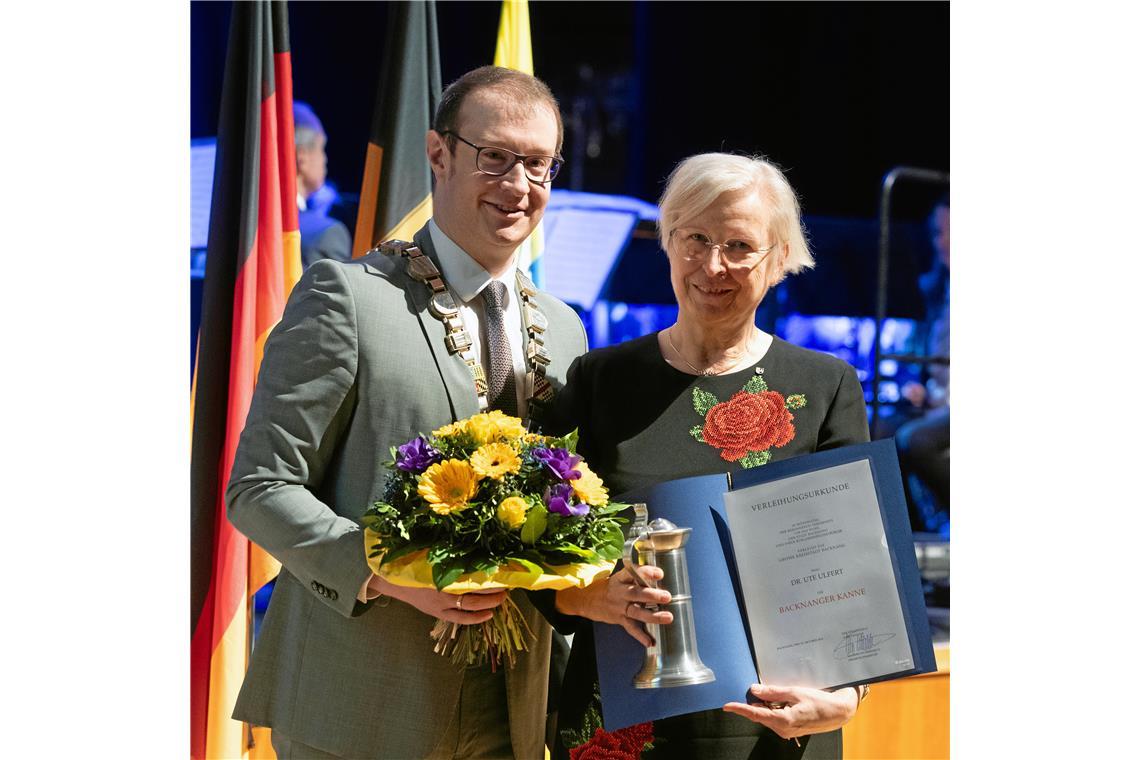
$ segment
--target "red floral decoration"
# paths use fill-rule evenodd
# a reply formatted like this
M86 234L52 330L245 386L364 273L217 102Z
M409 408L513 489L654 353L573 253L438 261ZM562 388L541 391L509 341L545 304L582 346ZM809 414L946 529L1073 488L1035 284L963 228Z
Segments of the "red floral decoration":
M786 407L784 395L771 390L756 394L741 390L728 401L716 404L708 412L702 433L705 442L721 450L721 457L728 461L738 461L751 451L763 451L772 447L781 447L793 439L795 432L792 415Z
M653 742L653 725L651 721L623 728L613 732L607 732L597 727L593 736L586 744L570 749L570 760L638 760L646 744Z

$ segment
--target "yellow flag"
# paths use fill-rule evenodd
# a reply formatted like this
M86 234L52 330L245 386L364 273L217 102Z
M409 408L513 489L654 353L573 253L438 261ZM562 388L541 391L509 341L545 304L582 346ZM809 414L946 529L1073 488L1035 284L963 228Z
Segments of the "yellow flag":
M534 71L531 42L529 13L527 0L503 0L494 60L494 65L517 70L534 76ZM518 264L519 268L530 271L531 278L537 286L542 287L543 281L540 256L544 247L543 231L541 221L525 242L520 246Z

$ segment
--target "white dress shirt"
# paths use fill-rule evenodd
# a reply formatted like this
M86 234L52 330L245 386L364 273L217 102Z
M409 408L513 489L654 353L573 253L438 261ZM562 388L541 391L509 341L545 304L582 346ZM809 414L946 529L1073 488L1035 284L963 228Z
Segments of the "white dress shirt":
M511 265L503 275L494 278L444 233L433 221L429 220L428 227L444 280L459 308L461 318L472 340L472 347L476 360L481 363L489 378L490 374L489 358L483 350L484 340L482 329L485 305L481 293L495 278L506 286L507 295L503 318L515 371L515 386L518 410L521 417L526 418L525 379L526 374L524 330L515 277L516 253Z

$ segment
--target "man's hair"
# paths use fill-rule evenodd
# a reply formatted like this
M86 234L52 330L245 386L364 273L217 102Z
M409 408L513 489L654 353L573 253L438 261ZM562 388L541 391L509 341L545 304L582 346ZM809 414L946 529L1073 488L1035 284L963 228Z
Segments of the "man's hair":
M553 112L557 125L557 142L555 153L561 153L563 138L563 125L558 103L547 85L537 78L519 71L495 66L484 66L468 72L450 84L444 91L435 114L432 128L438 133L455 132L458 128L459 115L463 104L472 93L487 90L501 96L506 108L527 111L545 106ZM450 152L455 152L456 140L452 133L446 136Z
M314 146L319 138L323 133L314 130L310 128L301 127L294 130L296 148L308 148Z
M718 153L706 153L689 157L676 166L668 178L665 190L659 202L660 212L658 225L662 248L667 246L669 236L673 230L712 206L724 193L752 189L759 197L764 207L762 223L773 238L772 243L788 245L788 255L783 265L781 277L815 266L806 238L797 196L781 170L773 163L761 157Z
M299 148L305 148L313 146L316 142L318 137L326 135L322 124L312 108L306 103L302 101L294 101L293 106L294 126L295 146Z

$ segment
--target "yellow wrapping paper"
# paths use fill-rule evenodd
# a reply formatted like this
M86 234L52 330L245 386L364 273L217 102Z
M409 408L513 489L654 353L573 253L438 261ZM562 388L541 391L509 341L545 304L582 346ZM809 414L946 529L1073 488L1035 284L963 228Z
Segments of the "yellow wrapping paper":
M480 572L463 574L454 582L443 588L444 592L458 594L503 588L519 588L531 590L551 589L556 590L572 587L586 587L596 579L608 577L615 566L615 562L602 560L599 564L577 563L550 567L534 580L532 572L520 565L512 563L501 566L494 573ZM426 560L427 550L423 549L381 566L383 556L369 557L367 561L373 572L394 584L407 587L434 588L431 565ZM380 537L371 529L365 528L366 556L371 553L371 548Z

